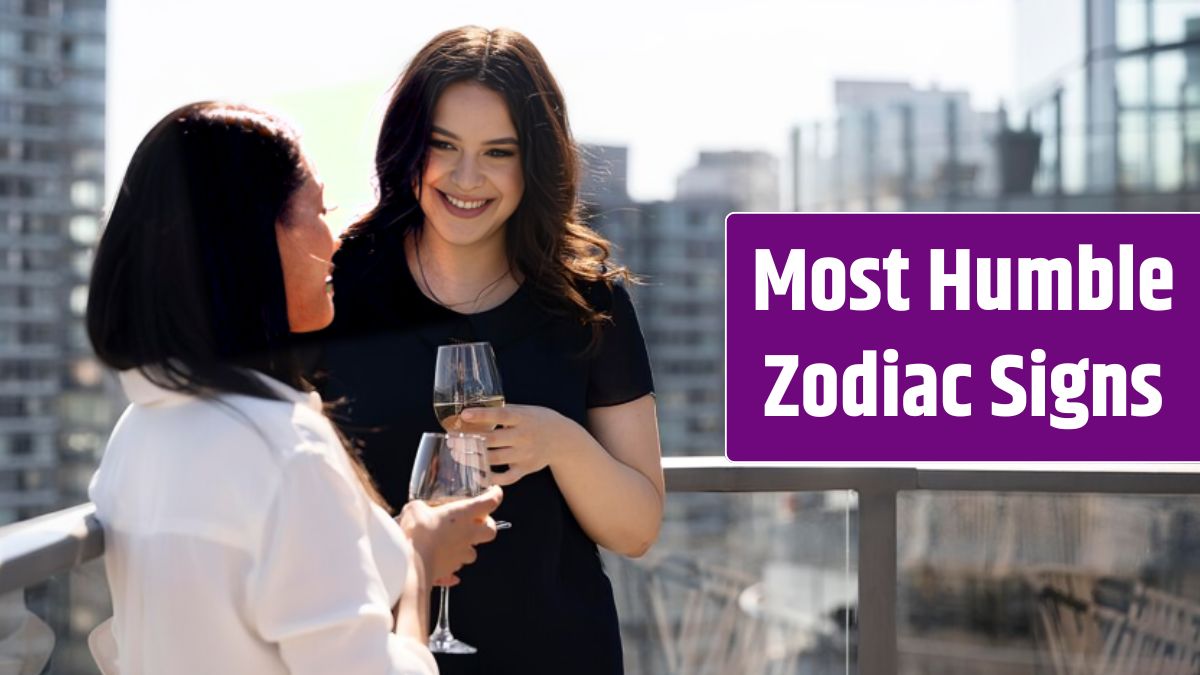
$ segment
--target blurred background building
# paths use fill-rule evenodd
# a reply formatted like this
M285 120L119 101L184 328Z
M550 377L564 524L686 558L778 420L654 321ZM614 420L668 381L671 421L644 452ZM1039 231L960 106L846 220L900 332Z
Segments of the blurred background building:
M105 79L105 0L6 0L0 3L0 524L84 500L89 478L113 419L114 408L105 391L102 373L92 356L81 322L93 247L97 239L104 188Z
M104 189L105 146L106 0L0 0L0 525L87 501L86 488L120 404L106 388L103 372L92 355L82 323L93 248L97 240ZM27 590L25 602L57 634L60 650L50 672L88 672L84 637L108 603L103 580L93 576L70 583L65 578ZM0 623L16 625L20 603L4 603Z
M966 91L917 90L905 82L836 81L835 86L836 118L799 123L793 131L788 155L791 210L977 211L1192 211L1200 207L1200 120L1195 113L1200 100L1200 12L1190 0L1087 0L1083 2L1039 2L1015 0L1017 94L997 111L975 110Z

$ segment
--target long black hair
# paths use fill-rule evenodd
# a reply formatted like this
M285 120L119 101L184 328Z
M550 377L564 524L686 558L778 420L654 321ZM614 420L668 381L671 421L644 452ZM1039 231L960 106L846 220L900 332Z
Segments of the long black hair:
M592 307L581 291L583 283L633 278L624 268L609 262L610 242L583 223L579 199L580 155L570 130L564 98L542 55L528 38L517 31L466 26L438 34L418 52L396 84L382 124L375 160L379 197L376 207L348 230L342 256L348 255L357 248L373 248L372 236L396 226L403 232L418 232L425 222L417 194L429 153L433 111L440 96L450 85L461 82L476 82L498 93L505 101L517 133L525 190L521 200L505 227L506 246L510 267L520 271L539 299L549 309L592 325L594 337L606 315ZM400 248L391 254L404 255Z
M258 371L297 388L302 385L302 367L291 351L286 296L276 237L276 223L307 175L295 132L276 117L248 107L214 102L188 104L168 114L148 133L133 155L97 249L88 298L87 331L100 361L117 370L136 368L161 387L202 396L237 393L272 399L280 397L246 368Z

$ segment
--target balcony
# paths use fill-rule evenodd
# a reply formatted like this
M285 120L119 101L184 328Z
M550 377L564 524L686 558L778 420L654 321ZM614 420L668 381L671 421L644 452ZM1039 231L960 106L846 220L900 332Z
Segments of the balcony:
M669 497L662 538L641 561L606 555L624 630L627 673L665 673L1086 673L1194 672L1200 659L1200 524L1200 468L1187 465L1039 465L805 466L731 465L719 456L665 459ZM67 598L101 597L103 580L94 560L102 556L102 532L88 504L0 529L0 593L20 599L22 588L30 610L57 627L59 664L81 664L79 639L108 611ZM76 670L54 669L56 673L95 673L82 664Z

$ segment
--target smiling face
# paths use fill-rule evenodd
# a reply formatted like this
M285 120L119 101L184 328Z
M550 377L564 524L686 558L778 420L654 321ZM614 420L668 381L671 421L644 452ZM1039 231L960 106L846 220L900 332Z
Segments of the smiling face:
M323 188L305 164L306 179L293 195L276 225L276 235L284 281L290 331L297 333L320 330L332 322L334 314L332 285L328 283L332 272L331 260L338 245L324 219L326 211L323 201Z
M496 92L475 82L459 82L447 87L438 100L434 109L428 157L419 188L419 202L425 217L425 233L453 246L470 247L502 241L505 223L518 206L523 195L524 183L516 130L504 99Z

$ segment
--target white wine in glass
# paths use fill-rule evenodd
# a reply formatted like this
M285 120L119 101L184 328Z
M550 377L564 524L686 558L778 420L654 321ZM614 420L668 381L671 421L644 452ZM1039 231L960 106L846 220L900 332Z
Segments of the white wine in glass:
M493 430L493 425L476 423L472 424L462 421L460 416L463 410L473 407L503 407L505 400L503 395L484 397L469 401L434 402L434 412L440 425L448 432L479 433Z
M492 347L488 342L461 343L438 347L434 384L433 401L435 415L443 428L449 432L479 433L493 431L493 425L464 423L460 416L463 410L474 407L502 407L505 401L499 373Z
M433 506L476 496L485 491L490 484L485 442L482 436L458 433L426 433L421 437L410 480L409 499L423 501ZM449 628L449 589L442 587L437 623L429 638L430 652L452 654L476 654L476 648L455 638Z

